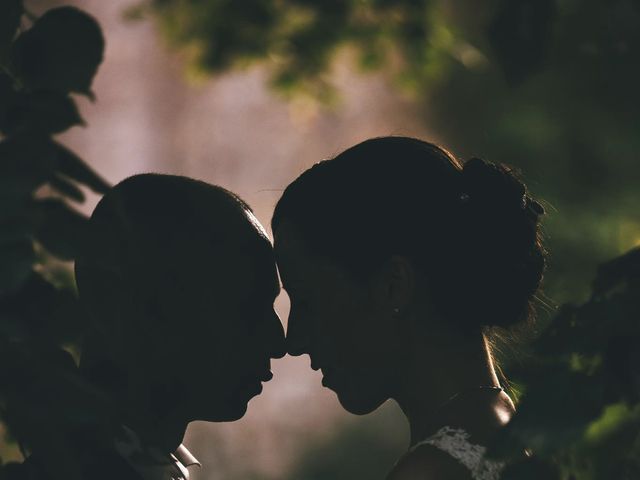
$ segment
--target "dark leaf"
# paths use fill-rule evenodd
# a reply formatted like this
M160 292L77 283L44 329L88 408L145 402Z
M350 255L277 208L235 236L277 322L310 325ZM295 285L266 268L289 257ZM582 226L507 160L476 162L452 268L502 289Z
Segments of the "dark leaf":
M546 58L552 25L555 17L555 0L502 0L501 5L488 31L489 42L494 51L508 81L514 84L520 83L541 68Z
M3 0L0 3L0 62L2 62L8 50L10 44L20 24L20 19L23 12L23 4L22 0Z
M55 475L46 475L46 478L82 479L86 477L80 473L78 459L79 451L77 445L81 435L89 431L97 435L98 429L110 429L109 404L105 402L104 396L81 378L73 361L65 351L46 347L31 350L19 356L14 354L12 360L14 375L8 372L6 384L9 386L6 403L6 422L14 436L35 456L45 472L55 472ZM43 478L42 474L28 478Z
M25 212L29 210L32 200L31 196L18 196L0 191L0 225L4 225L5 223L13 221L17 218L24 218Z
M33 219L28 216L28 212L25 208L15 211L14 216L7 216L6 218L0 219L0 245L23 240L29 238L33 233L35 226Z
M48 135L61 133L75 125L85 125L71 96L55 91L41 91L32 93L17 95L7 113L7 127L3 130L9 134L20 132L35 132Z
M16 41L13 51L13 65L24 84L31 89L57 90L65 93L76 92L91 95L91 82L103 58L104 40L100 27L94 18L74 7L62 7L50 10L37 20L31 29L20 35Z
M0 477L1 480L25 480L29 479L28 474L25 470L26 467L22 464L17 462L10 462L1 466Z
M45 137L37 135L18 135L0 142L0 191L5 197L16 196L21 197L28 196L52 175L54 168L55 153L50 141Z
M69 208L63 201L50 199L37 202L37 208L39 212L39 225L35 238L51 253L65 260L73 260L81 253L86 241L88 220L83 216Z
M83 332L84 320L83 311L76 296L72 291L58 288L54 286L37 273L33 273L19 291L0 302L0 318L4 318L6 322L15 324L11 331L18 332L25 339L36 339L51 344L57 345L78 341Z
M509 464L500 477L501 480L560 480L561 476L554 465L535 456L531 457L524 457L523 457Z
M56 155L57 168L59 172L72 179L82 184L86 185L94 191L98 193L105 193L110 189L110 185L95 172L81 159L74 153L65 147L59 144L54 142L53 145Z
M6 132L9 107L13 102L15 94L13 86L13 80L6 74L0 71L0 132Z
M54 174L54 175L50 180L50 185L54 188L61 193L66 195L72 199L79 202L83 202L85 199L85 195L74 183L63 176L58 174Z
M31 241L26 238L20 241L4 244L0 244L0 297L16 290L27 280L30 275L32 270L32 266L35 261L35 255Z
M626 254L621 256L602 265L598 269L598 274L594 282L593 289L595 295L604 295L607 291L611 290L617 286L628 281L633 278L640 279L640 248L636 248Z
M515 416L508 425L498 436L493 447L495 453L513 456L524 447L530 448L539 453L551 452L581 438L588 424L599 416L603 407L603 381L601 376L588 376L564 370L559 366L554 366L539 372L535 378L530 379L527 390Z

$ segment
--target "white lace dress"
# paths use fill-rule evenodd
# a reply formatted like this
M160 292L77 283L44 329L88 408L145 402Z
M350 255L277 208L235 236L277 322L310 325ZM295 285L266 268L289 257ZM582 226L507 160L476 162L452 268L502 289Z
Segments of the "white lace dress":
M470 471L471 475L474 480L499 480L502 471L504 467L504 463L491 460L485 458L486 447L476 444L471 443L469 440L470 435L463 429L446 426L441 428L434 434L422 441L417 443L411 447L408 453L412 452L423 445L430 445L440 450L445 452L458 461Z

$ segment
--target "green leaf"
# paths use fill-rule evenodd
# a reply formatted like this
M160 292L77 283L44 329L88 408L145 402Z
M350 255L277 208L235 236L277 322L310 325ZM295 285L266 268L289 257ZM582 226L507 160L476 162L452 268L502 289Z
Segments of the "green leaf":
M627 424L636 423L640 420L640 404L632 407L624 403L618 403L616 404L608 405L603 411L600 417L589 424L585 432L585 441L592 443L601 443L618 432L624 429Z
M37 135L18 135L0 142L0 191L4 197L29 197L35 188L41 185L52 175L54 168L55 153L50 141L45 137Z
M104 194L110 189L110 185L94 171L81 159L74 153L60 144L52 142L56 156L57 168L59 172L72 179L91 188L95 192Z
M51 199L38 201L36 207L39 212L39 227L35 235L37 240L51 253L65 260L72 260L82 253L88 232L88 219L71 209L62 201Z
M20 132L35 132L39 134L51 135L61 133L75 125L85 125L72 98L68 95L55 91L40 91L18 95L9 109L7 115L8 127L3 130L9 134Z
M35 255L32 243L30 240L25 239L20 241L4 244L0 244L0 297L18 289L28 278L31 274L32 270L32 266L35 261Z
M22 0L3 0L0 4L0 63L2 63L11 43L20 24L20 19L23 12L23 4Z
M13 65L22 82L30 89L58 90L65 93L76 92L91 96L91 82L103 58L104 46L104 39L99 25L94 18L74 7L62 7L50 10L37 20L31 29L20 35L16 41L13 51Z

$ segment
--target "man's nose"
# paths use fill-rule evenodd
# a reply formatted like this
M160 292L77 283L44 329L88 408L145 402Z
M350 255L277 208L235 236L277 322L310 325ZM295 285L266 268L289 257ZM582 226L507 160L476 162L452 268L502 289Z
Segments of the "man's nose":
M270 322L273 326L270 330L271 334L271 338L269 343L270 347L270 351L269 353L271 358L282 358L286 353L286 347L284 329L281 321L276 311L272 310L272 318Z

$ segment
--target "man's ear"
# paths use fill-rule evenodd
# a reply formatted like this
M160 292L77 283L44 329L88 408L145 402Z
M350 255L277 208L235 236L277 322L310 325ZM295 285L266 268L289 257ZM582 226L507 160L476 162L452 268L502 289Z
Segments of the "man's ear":
M388 310L391 315L397 315L408 308L412 302L415 294L416 274L413 262L407 257L400 255L393 255L387 260L383 266L374 277L373 292L381 308Z

